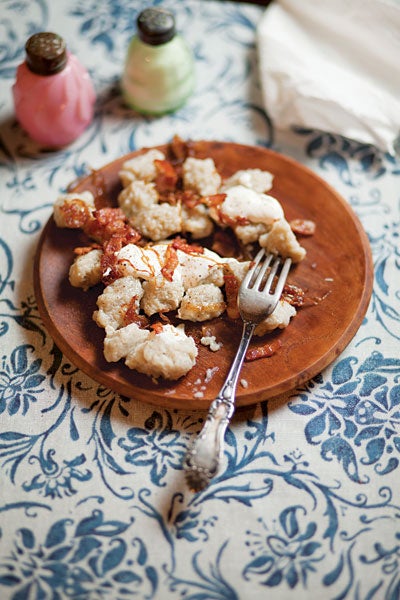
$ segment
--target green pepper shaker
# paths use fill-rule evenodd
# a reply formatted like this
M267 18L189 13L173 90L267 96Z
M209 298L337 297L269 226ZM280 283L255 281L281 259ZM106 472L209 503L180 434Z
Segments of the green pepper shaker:
M183 37L177 33L173 14L160 8L147 8L140 13L137 19L137 33L131 41L128 50L121 83L123 96L128 106L141 113L153 115L161 115L175 110L182 106L193 91L194 85L194 62L192 54Z

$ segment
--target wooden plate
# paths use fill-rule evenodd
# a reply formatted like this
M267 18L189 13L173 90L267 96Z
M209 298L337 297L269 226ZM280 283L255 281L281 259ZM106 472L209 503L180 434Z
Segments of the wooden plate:
M292 270L288 281L305 289L307 300L287 329L271 335L280 338L282 345L273 356L244 364L241 376L248 386L238 385L237 404L244 406L273 397L297 387L316 375L338 356L356 333L366 312L372 289L373 275L371 255L367 236L358 219L344 199L314 173L291 159L264 148L212 141L194 143L195 154L200 158L212 156L222 176L228 176L239 169L258 168L274 173L274 185L271 192L283 205L287 219L310 219L316 222L316 234L300 239L307 252L306 258ZM73 259L73 247L86 244L82 232L57 228L51 217L42 233L36 254L34 272L35 291L40 313L49 332L63 353L78 367L96 381L123 395L168 408L205 409L217 394L236 350L242 326L221 319L211 322L216 338L224 345L216 353L200 344L197 364L187 376L176 382L153 382L150 378L127 368L123 363L107 363L103 356L104 331L91 319L101 287L84 292L71 286L68 280L68 271ZM117 174L126 156L105 166L98 172L104 181L106 193L115 200L121 188ZM75 191L90 190L96 192L93 176L88 176L74 187ZM201 324L189 325L185 329L198 340ZM146 149L128 155L132 157ZM167 146L159 146L164 152Z

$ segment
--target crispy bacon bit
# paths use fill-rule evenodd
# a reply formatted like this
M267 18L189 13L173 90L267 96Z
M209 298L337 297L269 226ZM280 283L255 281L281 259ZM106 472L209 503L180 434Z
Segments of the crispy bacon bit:
M129 225L123 212L120 208L106 207L95 211L94 210L93 217L83 228L86 234L101 243L108 241L113 235L117 234L132 243L140 239L140 234Z
M298 307L302 306L304 302L304 298L305 294L303 290L297 286L289 284L285 284L282 294L281 298L285 300L290 304Z
M110 240L104 247L103 253L101 259L101 263L102 281L104 285L108 285L114 282L119 276L117 265L117 260L114 248L116 247L113 243L114 240ZM120 249L119 247L117 251Z
M178 198L182 203L184 205L188 208L193 208L202 202L202 197L198 194L192 190L183 190L185 191L180 191L176 194Z
M103 254L101 260L101 265L103 276L103 284L108 285L114 281L119 276L116 268L117 264L117 254L122 247L130 243L137 243L141 238L141 234L128 224L125 216L120 208L105 207L94 211L92 219L86 223L83 229L88 236L93 238L103 245Z
M202 197L202 201L203 203L210 208L214 208L219 209L226 197L226 193L218 193L220 194L216 194Z
M174 272L179 263L178 258L177 251L173 245L168 245L165 255L165 263L161 270L161 274L162 274L164 278L171 282L173 279Z
M124 326L134 323L139 327L143 329L148 326L148 321L147 317L138 313L137 302L137 296L133 296L130 301L130 302L126 307L124 318Z
M279 348L281 347L282 343L280 339L277 339L269 343L252 348L248 350L245 356L245 361L252 361L257 360L261 358L269 357L276 353Z
M229 226L248 225L250 221L246 217L238 216L232 218L228 216L222 212L221 207L226 197L226 193L221 193L213 195L202 197L202 201L208 208L213 208L217 211L218 217L220 223Z
M98 220L97 225L93 225L90 234L98 236L103 242L103 254L101 258L101 267L103 275L102 281L107 286L120 276L117 268L118 262L118 253L122 247L130 243L136 244L141 238L139 233L116 215L115 221L113 220L112 211L119 211L119 209L102 209L94 214L101 212L103 219ZM107 220L108 216L112 218Z
M175 159L181 162L184 162L188 155L188 146L186 142L181 139L178 135L174 135L169 147L172 154Z
M175 206L178 202L179 200L178 196L176 192L169 191L165 191L163 192L158 194L158 198L159 202L162 202L170 204L171 206Z
M234 218L230 217L222 212L221 208L218 208L218 218L221 224L223 224L231 227L248 225L250 222L248 218L239 216L235 216Z
M192 156L198 156L199 144L200 143L189 140L184 141L176 134L169 145L169 152L172 156L171 160L175 163L176 162L182 164L187 157Z
M158 192L162 194L164 192L173 192L175 191L178 179L178 174L173 165L169 161L165 160L155 160L154 163L158 171L155 182L156 186Z
M124 237L117 234L115 234L103 245L103 253L101 259L101 270L103 274L102 280L105 285L108 285L117 279L120 275L118 271L118 253L124 245L128 243ZM134 239L131 243L135 243Z
M204 249L202 246L193 244L188 244L186 240L182 238L178 237L173 240L172 245L174 249L180 250L188 254L204 254Z
M238 319L240 316L237 305L237 298L240 284L235 276L226 272L224 275L225 292L226 302L226 311L228 318L233 319Z
M306 236L312 236L315 232L316 226L315 222L311 220L301 219L294 219L289 222L292 231L296 234Z
M162 333L163 329L163 324L160 322L156 322L152 324L151 325L151 329L157 334L158 334Z
M191 190L180 190L178 189L174 191L164 191L159 193L159 202L166 202L171 205L175 205L179 203L179 202L184 205L188 208L193 208L197 205L202 203L202 197Z
M101 249L101 245L98 244L93 242L93 243L87 246L83 247L76 247L74 250L74 255L75 253L78 257L79 256L86 254L90 252L94 249Z
M91 211L88 205L82 200L78 198L74 198L73 201L67 202L63 204L60 208L60 212L63 214L66 225L66 227L71 228L84 228L88 222L92 219Z

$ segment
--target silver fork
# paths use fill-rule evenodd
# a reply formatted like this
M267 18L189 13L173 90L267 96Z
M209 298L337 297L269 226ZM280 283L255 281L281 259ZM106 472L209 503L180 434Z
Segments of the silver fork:
M242 335L238 349L226 379L217 397L210 406L207 418L202 429L189 449L184 460L184 464L186 479L189 488L195 492L199 492L207 486L218 471L223 453L223 446L225 433L235 409L235 396L238 379L248 346L257 324L273 312L280 298L291 264L291 259L284 260L272 254L267 254L262 248L255 258L251 267L242 281L238 295L238 308L243 321L243 328ZM274 280L280 267L282 267L274 287Z

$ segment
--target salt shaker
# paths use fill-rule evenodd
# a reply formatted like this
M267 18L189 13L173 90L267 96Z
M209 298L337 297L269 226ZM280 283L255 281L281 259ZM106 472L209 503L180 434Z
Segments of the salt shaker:
M123 96L128 106L141 113L153 115L159 115L174 111L183 105L193 91L194 85L194 63L192 54L183 37L177 33L174 15L168 11L158 8L147 8L140 13L137 19L137 33L132 39L128 48L121 84Z
M13 86L13 97L16 116L21 125L34 140L49 147L59 147L71 143L84 131L93 119L95 96L93 85L87 71L75 56L67 50L65 42L59 35L49 32L42 32L32 35L25 44L26 56L25 61L17 67L16 80Z

